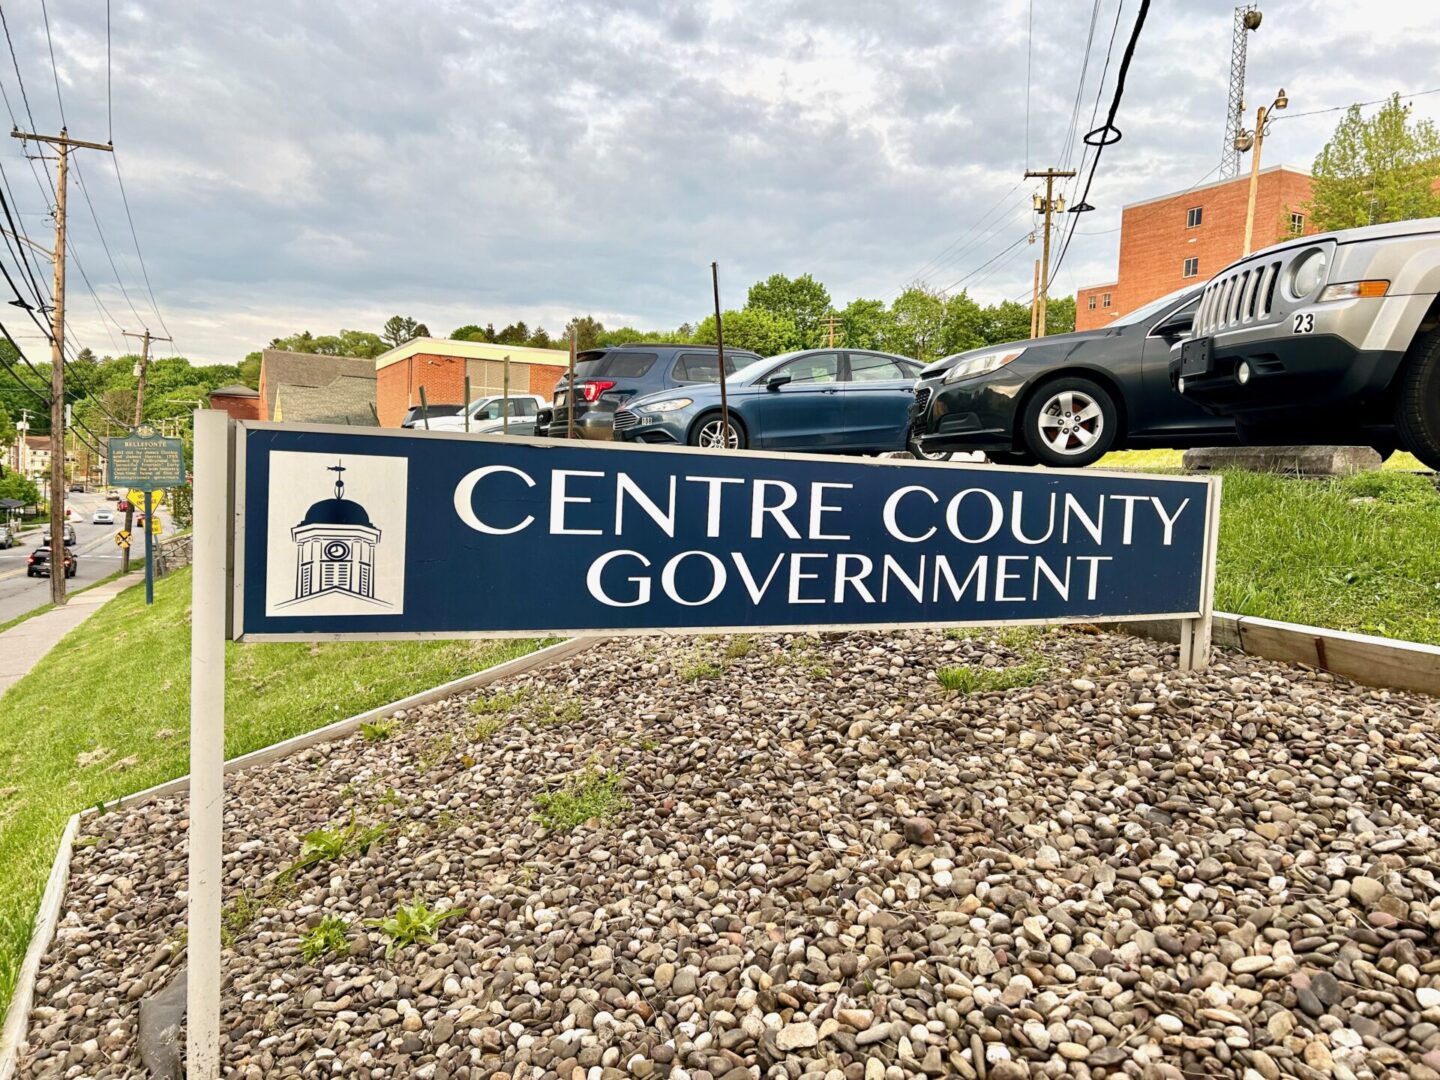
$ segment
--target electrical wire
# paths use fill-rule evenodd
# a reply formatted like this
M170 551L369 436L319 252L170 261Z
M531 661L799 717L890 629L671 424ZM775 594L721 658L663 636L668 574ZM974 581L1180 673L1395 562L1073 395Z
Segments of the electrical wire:
M58 73L58 66L56 62L48 15L48 8L45 0L41 0L42 13L54 79L57 102L62 128L68 128L64 110Z
M1401 93L1384 98L1321 109L1297 113L1287 113L1273 118L1273 122L1325 114L1340 111L1345 111L1353 107L1367 107L1371 105L1386 103L1390 101L1391 97L1398 96L1404 100L1440 93L1440 88L1434 88L1418 92L1410 93ZM1271 118L1267 117L1267 124L1272 122Z
M952 282L940 291L948 293L953 289L971 278L1001 257L1027 241L1030 236L1028 231L1016 240L966 275Z
M1025 171L1029 172L1030 156L1030 121L1031 99L1031 79L1033 40L1033 12L1034 0L1029 0L1027 23L1026 87L1025 104Z
M1104 147L1120 140L1121 134L1113 124L1124 94L1126 78L1150 5L1150 0L1140 0L1140 5L1132 31L1121 60L1113 96L1104 125L1086 134L1087 145L1094 145L1095 150L1085 185L1075 206L1082 205L1087 199ZM1049 280L1054 280L1063 262L1074 233L1073 223L1060 253L1049 275Z
M1003 194L973 223L959 236L948 244L938 255L933 257L906 278L905 282L886 293L885 298L903 290L906 284L918 280L934 266L938 266L939 262L950 252L979 229L983 224L1022 184L1023 180L1017 182Z
M111 157L122 198L124 209L149 299L162 329L168 338L173 336L158 306L140 245L125 187L118 163L118 155L112 148ZM170 347L172 354L176 351L172 340Z

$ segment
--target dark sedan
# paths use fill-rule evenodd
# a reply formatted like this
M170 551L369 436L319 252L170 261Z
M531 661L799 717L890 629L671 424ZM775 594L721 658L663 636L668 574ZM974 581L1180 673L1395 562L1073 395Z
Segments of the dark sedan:
M908 413L920 364L914 359L860 350L820 349L779 355L747 365L726 380L730 425L727 432L721 419L719 384L698 384L634 399L614 415L614 433L622 441L861 454L901 451L907 448Z
M999 463L1078 467L1093 463L1110 450L1130 448L1184 448L1235 443L1234 422L1210 415L1172 390L1168 366L1172 347L1189 334L1201 289L1196 287L1158 299L1099 329L977 349L947 357L925 369L915 387L915 435L926 453L979 449Z

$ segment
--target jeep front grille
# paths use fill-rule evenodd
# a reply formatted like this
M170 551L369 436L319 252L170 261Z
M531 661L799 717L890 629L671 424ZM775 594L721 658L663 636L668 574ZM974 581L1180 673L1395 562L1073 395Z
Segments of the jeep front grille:
M1210 282L1204 290L1195 323L1195 335L1207 336L1266 320L1273 311L1277 284L1283 264L1281 260L1262 263L1242 264Z

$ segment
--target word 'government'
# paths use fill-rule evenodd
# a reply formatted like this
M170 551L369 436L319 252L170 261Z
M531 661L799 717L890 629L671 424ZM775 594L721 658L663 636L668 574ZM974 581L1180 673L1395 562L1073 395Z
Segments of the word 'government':
M590 596L609 607L637 607L649 604L657 588L669 601L690 608L712 603L729 589L741 589L754 606L777 594L791 604L886 604L893 596L928 605L959 601L1019 603L1050 595L1096 601L1102 587L1102 567L1118 560L1095 552L1144 544L1140 559L1172 544L1176 524L1190 507L1192 497L1016 490L1003 496L980 485L945 491L943 483L914 483L874 493L850 483L817 480L807 483L716 475L672 475L646 489L625 471L557 469L532 475L517 467L494 464L469 471L454 488L454 511L466 526L482 535L505 536L536 530L555 536L612 538L616 545L591 557L583 577ZM697 538L703 521L703 538L723 543L681 550L657 560L624 544L628 536ZM852 540L867 547L870 554L836 547Z

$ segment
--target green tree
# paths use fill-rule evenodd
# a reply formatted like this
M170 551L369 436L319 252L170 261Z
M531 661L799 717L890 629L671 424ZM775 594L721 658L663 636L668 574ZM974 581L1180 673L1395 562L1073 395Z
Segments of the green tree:
M528 346L534 348L551 348L556 347L556 343L553 342L548 333L543 327L536 327L525 343ZM568 342L565 347L568 349Z
M0 401L0 446L6 445L14 441L16 434L14 423L3 401Z
M841 339L847 347L879 350L888 348L893 329L893 320L883 301L863 298L854 300L838 314Z
M494 340L494 328L492 323L487 327L482 327L477 324L467 324L453 330L449 336L451 340L482 342L490 342Z
M1071 333L1075 328L1076 311L1074 295L1047 299L1046 328L1047 335L1053 335Z
M429 337L428 327L421 323L417 323L412 317L396 315L388 319L384 325L380 336L394 348L420 337Z
M39 503L40 493L35 483L19 473L10 472L0 480L0 498L16 499L26 505L33 505Z
M826 288L808 273L792 279L778 273L763 281L755 283L748 291L746 310L761 310L788 320L795 326L796 339L785 347L794 349L817 347L822 343L823 333L820 321L831 312L831 298Z
M496 343L511 345L524 345L530 336L530 331L525 321L519 321L504 328L492 338Z
M589 315L573 318L567 323L561 335L567 348L572 331L575 333L577 350L587 350L598 346L605 331L604 325Z
M1358 105L1351 106L1313 163L1311 197L1305 208L1312 224L1322 231L1440 215L1440 197L1435 188L1440 176L1440 130L1429 120L1409 121L1410 110L1396 93L1370 120L1364 119Z
M944 312L941 331L936 351L941 357L976 348L987 343L983 333L984 309L964 291L944 300Z
M1030 306L1007 300L997 305L984 308L982 312L981 332L984 344L999 344L1030 339ZM1070 320L1073 328L1073 312Z
M294 352L365 358L375 358L392 347L378 335L369 332L342 329L338 335L322 335L317 337L307 330L287 337L272 339L267 348ZM255 357L257 379L259 353L252 353L246 358ZM425 329L417 325L418 330Z
M755 352L762 356L770 356L791 350L798 335L794 322L788 317L761 309L748 308L738 311L723 312L723 327L726 349L743 349ZM692 340L698 344L716 344L715 316L709 315L695 329Z
M248 354L239 366L239 381L244 385L258 390L260 369L262 361L262 354L257 351Z
M912 286L897 296L891 307L892 330L888 346L889 351L928 363L944 355L941 351L945 306L940 296L923 288Z

